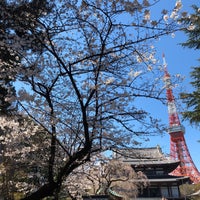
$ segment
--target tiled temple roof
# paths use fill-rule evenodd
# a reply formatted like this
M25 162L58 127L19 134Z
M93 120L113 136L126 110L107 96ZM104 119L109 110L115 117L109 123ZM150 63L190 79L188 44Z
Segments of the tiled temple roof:
M171 159L163 154L161 149L158 145L157 147L145 148L140 148L122 149L115 149L113 155L113 157L120 160L124 162L127 162L133 165L141 165L156 164L154 165L163 164L171 164L178 165L179 161L176 161Z

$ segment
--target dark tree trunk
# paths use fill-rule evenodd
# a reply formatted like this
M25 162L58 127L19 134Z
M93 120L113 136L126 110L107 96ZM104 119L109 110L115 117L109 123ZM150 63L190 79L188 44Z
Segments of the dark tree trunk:
M53 183L49 184L46 184L42 186L39 190L26 197L25 197L20 200L40 200L44 198L44 197L53 196L55 190L57 189L58 185L59 184Z
M77 152L71 157L69 158L68 162L66 162L65 166L61 168L59 172L56 176L56 181L52 181L52 179L49 179L50 183L48 183L44 185L36 191L28 196L24 198L20 199L23 200L41 200L45 197L49 197L50 196L55 198L55 200L59 199L58 198L58 195L60 191L62 185L63 177L67 177L71 172L79 166L87 161L88 161L90 154L91 146L91 142L88 142L84 148ZM79 162L76 161L78 160Z

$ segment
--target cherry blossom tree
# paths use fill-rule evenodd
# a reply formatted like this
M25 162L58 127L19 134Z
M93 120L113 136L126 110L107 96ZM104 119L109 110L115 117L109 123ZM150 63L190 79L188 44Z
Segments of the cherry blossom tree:
M101 194L102 195L119 196L123 198L134 198L137 196L139 188L141 190L148 185L148 180L146 176L141 172L136 173L131 166L131 165L106 157L102 155L96 155L91 158L91 161L79 167L70 174L66 180L63 185L66 185L65 188L72 199L77 198L75 197L80 196L87 195L85 196L97 195ZM79 180L78 182L73 180Z
M1 165L0 173L1 179L1 194L5 197L3 198L9 200L14 199L13 195L16 193L20 194L28 194L32 192L38 188L41 184L45 182L45 178L46 168L48 161L46 157L48 151L50 146L50 141L48 135L41 128L34 124L32 120L22 116L17 115L13 116L9 115L10 116L0 116L1 125L0 128L0 135L1 153L0 151ZM43 143L39 143L42 138L44 141Z
M37 200L52 195L57 200L63 182L75 169L89 161L92 154L114 148L137 145L140 137L148 136L156 131L162 131L162 127L158 124L158 120L154 119L142 108L138 107L138 102L142 101L147 98L151 99L162 100L160 87L159 70L155 57L155 50L152 42L163 35L172 33L179 28L175 20L180 12L181 0L177 1L171 13L164 9L156 20L151 15L151 9L158 1L154 0L132 1L119 0L115 1L99 0L90 1L86 0L59 0L55 1L44 1L51 5L50 13L41 8L41 15L38 17L31 12L22 12L23 14L15 16L14 26L9 27L12 38L8 33L9 37L2 40L3 46L7 48L8 54L17 55L16 59L21 62L13 61L12 65L16 65L15 71L17 83L25 86L18 91L17 99L19 110L24 113L49 135L50 145L49 150L45 156L48 160L46 164L46 180L33 191L27 194L24 200ZM3 10L3 17L9 16L10 11ZM25 1L25 7L19 7L25 9L29 2L36 3L40 1ZM41 137L40 143L45 145L46 138ZM21 1L9 1L15 6ZM12 76L12 68L6 72ZM27 8L33 9L35 3ZM26 135L31 133L27 130ZM38 161L38 166L42 166Z

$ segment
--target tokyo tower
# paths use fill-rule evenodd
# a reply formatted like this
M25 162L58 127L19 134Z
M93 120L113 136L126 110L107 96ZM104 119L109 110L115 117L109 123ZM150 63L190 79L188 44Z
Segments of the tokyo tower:
M164 81L166 89L167 101L168 105L169 123L169 127L168 132L170 136L170 157L175 160L179 160L180 162L179 166L174 170L171 174L175 176L186 176L190 177L191 181L194 183L199 183L200 181L200 173L197 169L191 157L184 137L185 129L183 125L180 122L176 107L175 100L172 90L171 78L170 75L167 70L167 65L166 63L164 53L163 55L163 59L164 73L165 71L164 77Z

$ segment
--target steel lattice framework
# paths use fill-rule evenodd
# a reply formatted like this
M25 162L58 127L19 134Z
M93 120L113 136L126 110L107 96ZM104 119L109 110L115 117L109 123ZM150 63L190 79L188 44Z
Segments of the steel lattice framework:
M181 125L177 111L175 101L172 90L171 78L170 75L167 70L167 65L165 60L165 56L163 54L163 64L165 73L164 78L165 85L166 89L167 101L168 105L169 123L169 127L168 132L170 136L170 157L175 160L179 160L180 162L179 166L170 174L177 176L186 176L190 177L191 181L194 183L199 183L200 181L200 173L197 169L192 159L187 146L184 135L185 133L185 129L183 125Z

